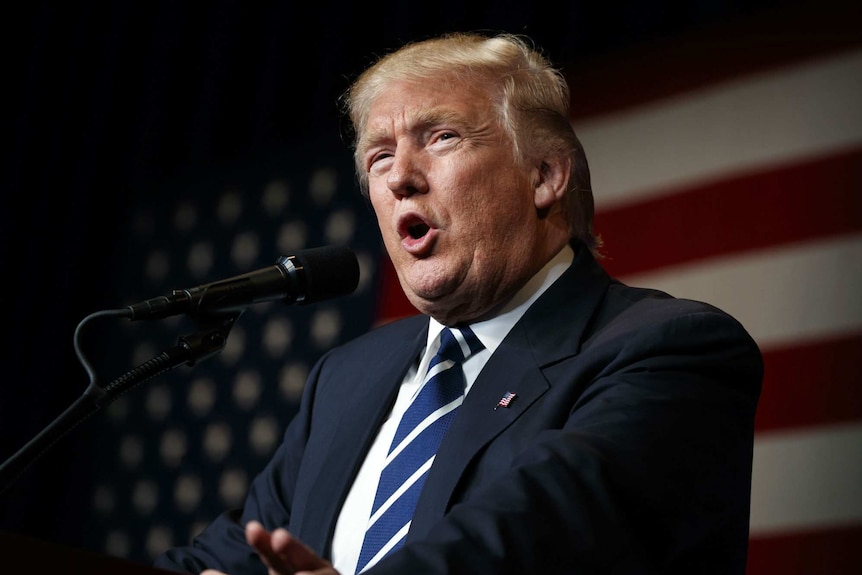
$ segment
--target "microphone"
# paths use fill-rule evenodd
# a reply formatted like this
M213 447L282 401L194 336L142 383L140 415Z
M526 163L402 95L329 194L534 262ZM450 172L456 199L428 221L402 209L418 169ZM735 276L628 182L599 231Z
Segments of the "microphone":
M279 257L275 265L240 275L188 289L173 290L171 295L155 297L126 307L131 313L131 320L154 320L182 314L194 315L210 312L239 310L251 304L277 300L281 300L286 304L304 305L352 293L358 285L359 269L357 258L351 250L344 247L327 246L302 250L295 255Z

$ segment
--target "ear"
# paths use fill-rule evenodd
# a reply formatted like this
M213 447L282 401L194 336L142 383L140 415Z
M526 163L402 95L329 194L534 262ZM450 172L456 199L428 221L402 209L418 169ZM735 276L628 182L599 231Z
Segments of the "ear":
M550 158L544 158L537 168L534 181L534 202L537 209L546 210L555 204L563 200L567 190L570 176L571 158L564 156Z

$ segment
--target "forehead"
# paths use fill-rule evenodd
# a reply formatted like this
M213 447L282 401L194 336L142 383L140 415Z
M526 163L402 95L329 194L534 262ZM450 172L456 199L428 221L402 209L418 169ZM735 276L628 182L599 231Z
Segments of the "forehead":
M433 80L417 81L400 80L390 83L371 101L362 139L368 141L401 129L410 130L423 128L431 125L451 123L462 124L485 123L496 112L489 89L485 85L441 79Z

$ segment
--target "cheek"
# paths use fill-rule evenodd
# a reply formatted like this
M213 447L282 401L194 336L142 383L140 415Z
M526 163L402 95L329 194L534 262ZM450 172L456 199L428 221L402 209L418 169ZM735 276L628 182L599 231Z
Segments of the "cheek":
M480 233L492 231L502 234L513 234L528 220L527 216L533 208L532 197L527 197L519 193L517 188L512 188L510 184L501 183L501 187L489 189L487 194L470 198L470 204L460 207L460 212L472 214L478 228L475 233Z
M369 193L369 199L374 213L379 224L382 224L392 212L393 207L392 202L388 200L387 195L378 191L377 193L372 189Z

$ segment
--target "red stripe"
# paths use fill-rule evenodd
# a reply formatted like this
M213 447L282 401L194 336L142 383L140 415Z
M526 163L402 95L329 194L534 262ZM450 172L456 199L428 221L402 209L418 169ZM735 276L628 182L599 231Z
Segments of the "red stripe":
M808 532L769 537L752 537L750 541L747 568L747 575L810 575L814 574L831 575L859 575L862 571L862 525L846 526Z
M859 357L862 350L862 334L855 335L764 352L765 371L761 396L756 417L756 431L762 431L862 420L862 393L859 388L862 377L862 364Z
M862 44L858 3L839 0L819 0L816 4L796 3L792 6L783 6L737 22L721 24L709 29L697 29L685 35L638 46L636 50L628 50L577 63L567 74L572 90L572 118L578 120L627 108L670 96L785 65L852 49Z
M862 147L845 153L746 176L729 178L676 193L601 211L596 214L595 229L604 241L605 267L612 275L619 276L690 262L701 258L731 254L791 242L862 231Z

